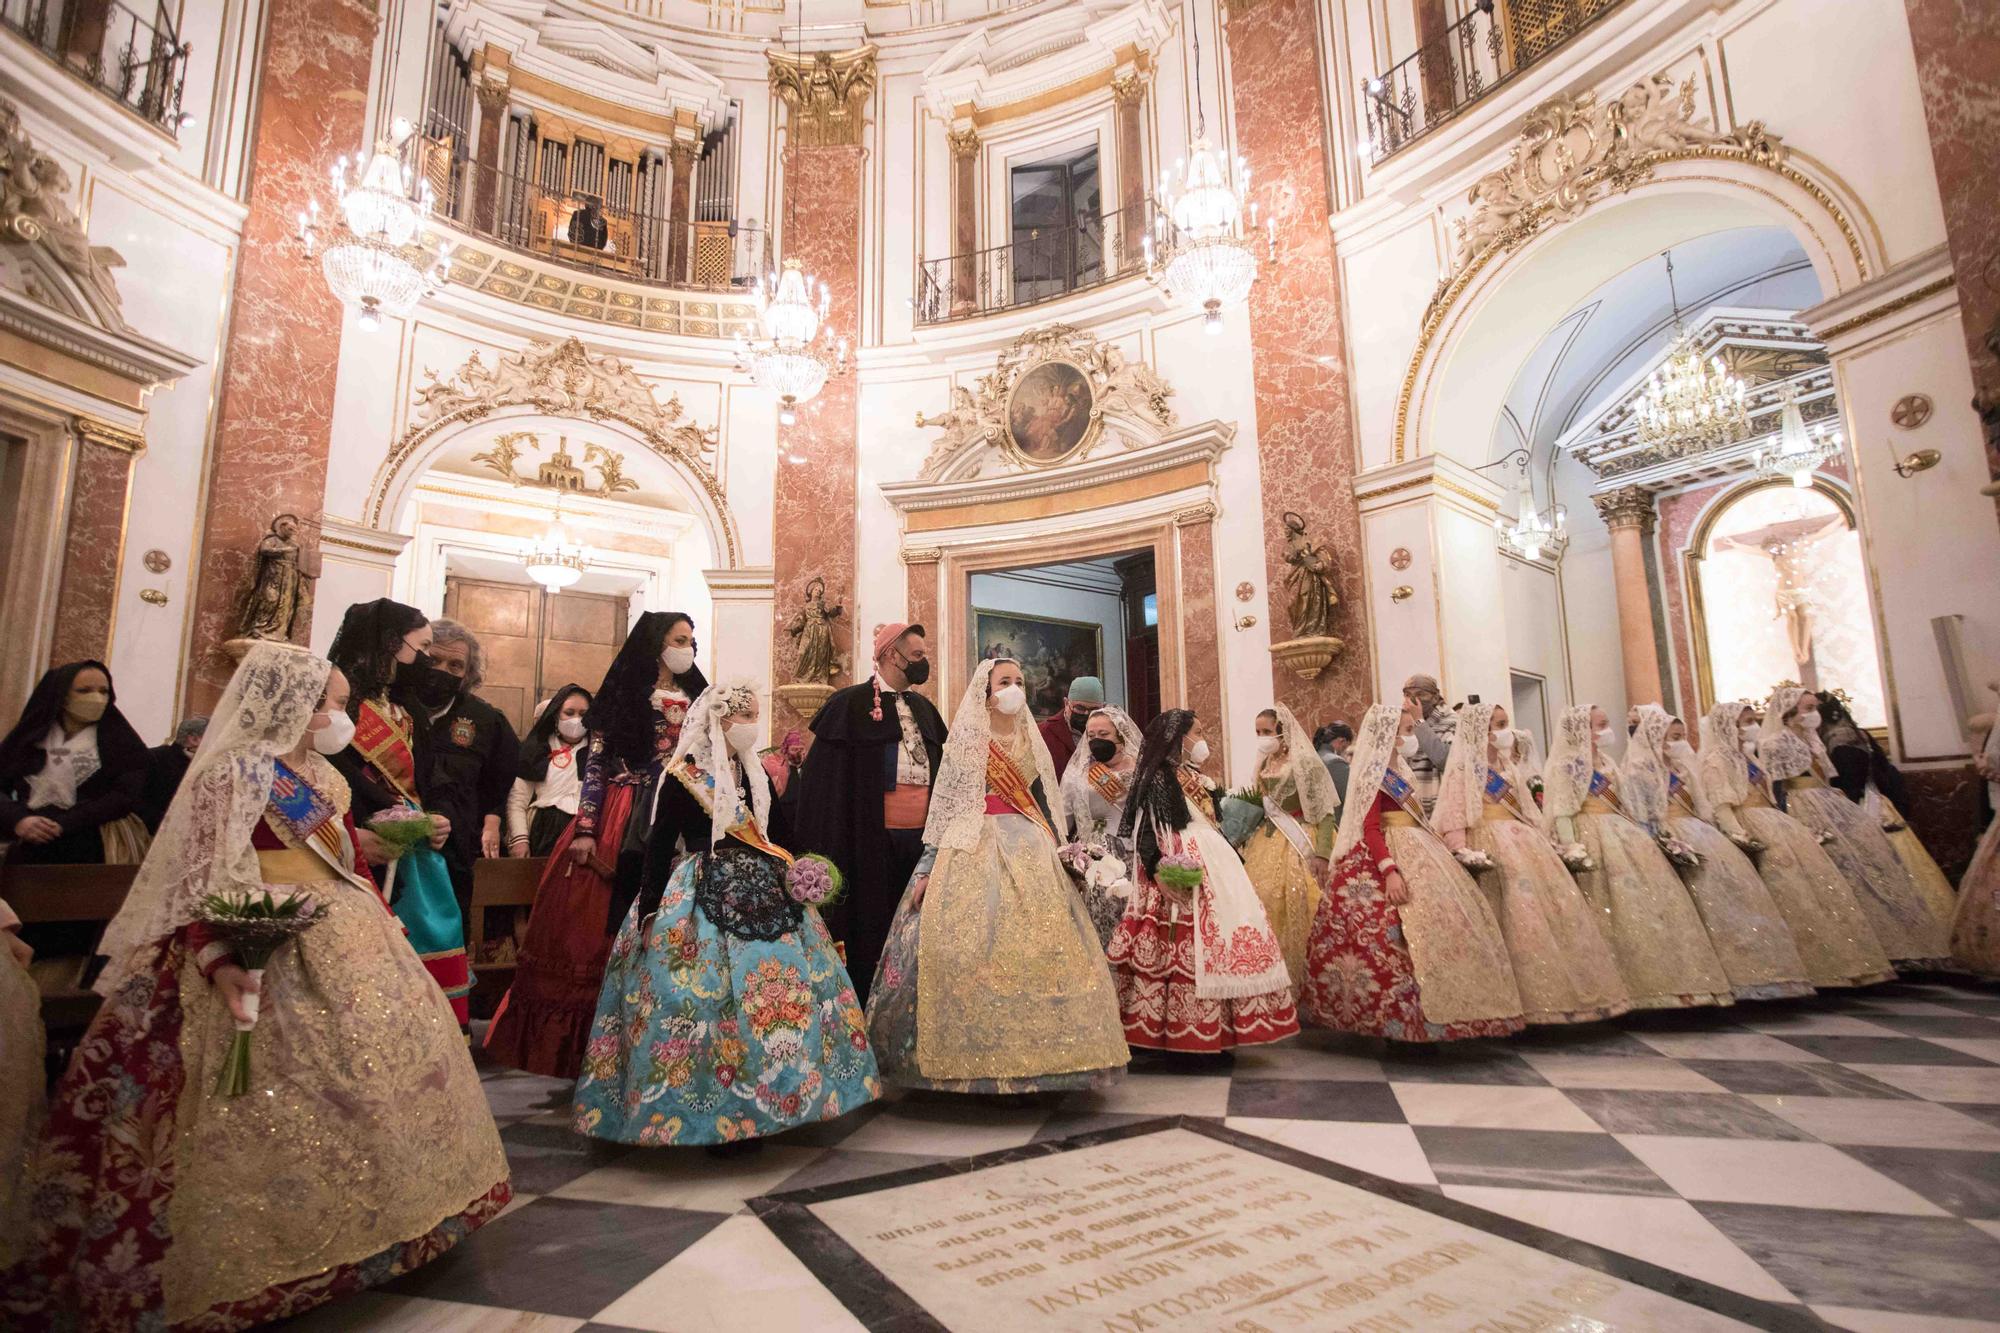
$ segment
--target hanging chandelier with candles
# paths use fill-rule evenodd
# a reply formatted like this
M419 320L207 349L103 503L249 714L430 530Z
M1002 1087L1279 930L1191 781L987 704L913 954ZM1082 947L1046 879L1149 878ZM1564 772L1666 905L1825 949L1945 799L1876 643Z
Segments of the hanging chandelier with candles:
M778 395L780 424L795 425L797 405L815 398L830 377L846 371L847 345L844 338L833 344L824 323L831 303L826 284L806 274L799 259L786 259L767 287L759 278L756 294L762 338L753 342L738 335L737 366L760 387Z
M550 527L544 534L532 542L523 554L522 563L530 579L552 593L557 593L579 581L590 564L588 551L580 544L571 542L562 520L560 498Z
M1256 206L1246 200L1250 173L1245 159L1215 149L1206 138L1200 79L1201 63L1198 25L1192 29L1194 50L1196 134L1189 156L1162 173L1152 232L1144 238L1148 275L1176 300L1204 312L1204 332L1217 335L1222 329L1222 309L1246 301L1259 273ZM1267 254L1275 258L1275 222L1262 233Z
M422 230L432 213L434 196L430 183L419 176L410 161L413 125L399 116L369 156L342 157L330 172L336 215L321 256L322 273L336 297L356 311L362 331L377 330L384 314L403 317L447 281L452 243L424 238ZM298 217L297 236L309 258L320 246L321 212L316 198Z
M1695 335L1684 327L1674 284L1671 251L1665 255L1676 333L1667 350L1666 363L1651 376L1636 405L1638 442L1670 458L1700 453L1740 440L1749 432L1746 391L1742 381L1727 371L1720 357L1703 358Z
M1560 559L1570 539L1566 529L1566 506L1554 503L1546 510L1535 509L1532 477L1529 472L1529 451L1524 448L1516 450L1506 458L1484 466L1489 468L1510 461L1517 461L1520 468L1516 519L1498 513L1494 520L1497 538L1503 548L1528 561L1540 559L1546 554L1552 561Z
M1772 479L1788 479L1795 488L1810 488L1817 469L1839 455L1844 450L1844 439L1837 427L1825 422L1810 432L1806 426L1792 386L1784 387L1778 439L1774 445L1756 451L1753 465L1759 476Z

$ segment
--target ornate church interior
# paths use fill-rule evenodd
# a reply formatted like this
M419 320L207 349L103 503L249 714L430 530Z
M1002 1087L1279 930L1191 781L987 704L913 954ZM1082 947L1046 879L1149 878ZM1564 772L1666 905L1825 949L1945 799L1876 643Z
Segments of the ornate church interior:
M2000 7L1942 0L0 0L0 1328L75 1330L1757 1329L1961 1333L2000 1325Z

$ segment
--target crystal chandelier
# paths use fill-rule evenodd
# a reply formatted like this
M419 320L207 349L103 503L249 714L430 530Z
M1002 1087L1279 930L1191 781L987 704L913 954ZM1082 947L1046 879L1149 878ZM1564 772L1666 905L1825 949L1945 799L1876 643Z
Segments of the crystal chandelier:
M414 129L408 120L399 116L369 156L342 157L330 173L338 215L320 260L328 286L343 303L358 310L358 324L365 332L378 329L383 315L404 316L447 280L451 242L425 240L421 233L435 202L430 184L418 177L404 152ZM297 236L310 258L319 244L320 208L316 199L299 215Z
M830 332L823 328L831 300L825 284L805 274L800 260L786 259L767 290L762 278L755 288L763 337L754 344L738 335L737 366L759 386L778 395L780 424L796 424L796 406L815 397L830 376L845 372L847 347L844 337L829 351Z
M1529 473L1529 451L1524 448L1515 451L1506 458L1484 466L1489 468L1510 461L1518 461L1521 475L1517 500L1518 518L1510 519L1503 514L1496 515L1494 522L1498 540L1503 548L1528 561L1538 560L1546 553L1551 560L1559 560L1570 541L1566 529L1566 506L1554 503L1545 511L1535 509L1532 478Z
M1695 335L1683 326L1674 287L1671 252L1665 254L1676 332L1667 350L1666 364L1652 375L1636 406L1638 442L1672 458L1703 452L1742 439L1749 431L1745 387L1739 379L1728 373L1719 357L1703 360Z
M529 577L551 593L557 593L579 581L590 564L587 549L571 542L562 522L560 502L558 498L554 519L548 531L532 543L523 555L523 564Z
M1204 312L1204 333L1220 334L1223 308L1246 300L1258 274L1256 204L1245 202L1250 172L1242 156L1231 157L1213 148L1205 137L1205 117L1201 107L1199 27L1193 29L1197 127L1189 156L1161 174L1153 230L1144 240L1148 276L1177 300ZM1275 223L1265 233L1266 250L1275 253Z
M1772 479L1788 479L1795 488L1811 488L1816 469L1840 454L1844 447L1844 440L1838 428L1826 423L1808 432L1792 386L1787 385L1783 391L1779 436L1775 445L1758 450L1754 456L1754 467L1759 476Z

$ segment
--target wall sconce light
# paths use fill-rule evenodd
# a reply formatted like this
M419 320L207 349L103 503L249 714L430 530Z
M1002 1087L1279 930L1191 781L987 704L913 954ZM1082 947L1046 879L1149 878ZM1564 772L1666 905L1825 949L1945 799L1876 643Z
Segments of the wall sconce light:
M1915 451L1894 462L1892 466L1898 475L1906 479L1918 473L1929 470L1941 461L1940 450L1927 448Z
M1391 592L1391 599L1393 603L1400 603L1407 600L1414 595L1414 589L1409 585L1400 585Z
M1253 615L1240 615L1235 622L1235 627L1240 630L1246 630L1254 627L1257 623L1257 617Z
M156 606L164 606L168 604L169 598L165 591L148 587L140 592L140 599L149 605Z

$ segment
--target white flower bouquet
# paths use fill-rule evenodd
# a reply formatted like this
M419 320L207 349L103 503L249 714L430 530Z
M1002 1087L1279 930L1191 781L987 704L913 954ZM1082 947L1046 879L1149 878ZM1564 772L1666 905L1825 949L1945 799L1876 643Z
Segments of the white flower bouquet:
M1596 869L1596 864L1589 854L1583 843L1577 842L1562 846L1559 850L1560 857L1566 867L1573 873L1585 873Z
M1701 864L1701 856L1692 846L1683 840L1669 833L1663 833L1657 836L1656 841L1662 851L1677 868L1694 868Z
M1469 872L1476 874L1494 869L1494 863L1490 855L1481 850L1470 848L1461 848L1454 852L1455 860Z

